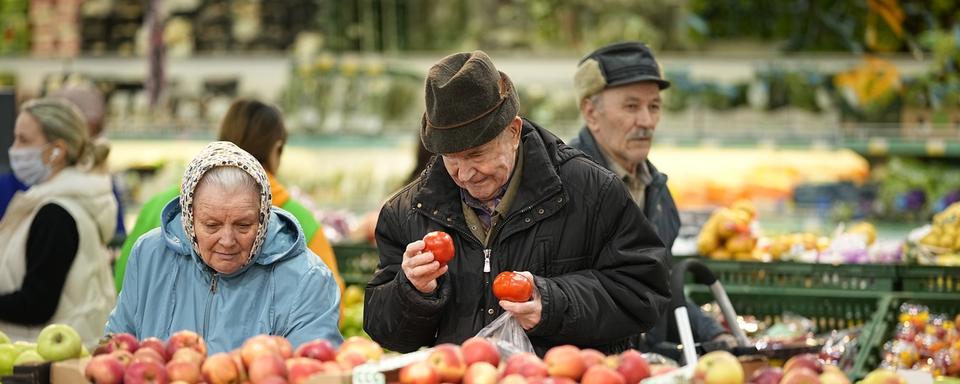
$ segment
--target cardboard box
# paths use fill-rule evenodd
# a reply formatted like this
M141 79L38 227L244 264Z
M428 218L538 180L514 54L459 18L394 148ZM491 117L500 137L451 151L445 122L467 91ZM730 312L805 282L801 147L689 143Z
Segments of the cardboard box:
M53 363L50 369L49 383L54 384L89 384L84 375L85 367L92 357L82 357L84 358L71 359Z

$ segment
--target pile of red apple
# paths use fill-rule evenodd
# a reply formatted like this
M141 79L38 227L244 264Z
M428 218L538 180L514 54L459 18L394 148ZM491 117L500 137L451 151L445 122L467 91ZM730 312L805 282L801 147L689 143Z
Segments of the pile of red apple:
M426 360L409 365L399 371L400 384L432 384L445 383L486 384L502 383L509 384L553 384L581 382L587 384L634 384L647 377L674 368L663 366L651 366L643 355L635 350L629 350L617 355L606 356L597 350L581 349L571 345L558 346L550 349L542 360L532 353L516 353L501 362L500 352L492 342L485 338L475 337L467 340L460 346L453 344L442 344L435 347Z
M249 339L239 348L227 353L218 353L207 357L207 347L202 337L191 331L180 331L171 336L167 342L154 337L139 341L132 335L124 333L109 335L106 341L99 345L85 369L87 379L97 384L152 384L179 383L236 384L248 382L252 384L304 384L313 376L319 374L340 374L368 361L377 360L382 356L383 350L378 344L368 339L360 338L349 338L337 349L328 341L319 339L305 343L294 350L289 341L280 336L257 335Z
M957 326L960 321L960 314L952 318L942 314L931 314L927 307L910 303L906 303L901 306L896 329L893 338L884 345L883 366L894 368L916 369L930 372L935 376L945 376L960 377L960 331Z
M790 357L782 368L765 368L755 372L747 383L753 384L850 384L850 381L840 368L834 365L823 363L815 354L804 354Z

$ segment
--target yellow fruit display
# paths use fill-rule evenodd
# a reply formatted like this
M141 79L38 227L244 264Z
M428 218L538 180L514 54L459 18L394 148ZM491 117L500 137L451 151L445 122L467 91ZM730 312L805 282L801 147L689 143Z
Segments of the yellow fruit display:
M950 252L951 251L955 252L960 251L960 203L954 203L938 214L934 215L929 233L919 240L920 244L931 247L938 248L944 251Z
M756 217L756 210L753 204L746 200L739 200L730 207L717 209L708 219L701 230L697 242L697 246L699 254L718 260L755 260L753 251L757 243L757 238L751 229L751 225Z
M867 245L872 245L876 240L877 235L875 226L868 222L858 222L850 227L846 232L856 234L863 234L867 239Z
M812 233L787 233L769 238L769 244L766 250L772 261L784 259L790 259L802 253L810 251L822 252L829 248L831 243L829 238L816 235Z

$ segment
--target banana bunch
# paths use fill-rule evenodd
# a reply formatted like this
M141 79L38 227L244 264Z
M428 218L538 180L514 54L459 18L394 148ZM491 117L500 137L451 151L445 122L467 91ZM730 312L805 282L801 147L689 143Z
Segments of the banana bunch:
M876 227L872 224L868 222L859 222L850 226L850 228L846 230L846 233L855 234L861 234L865 236L866 240L866 245L872 245L876 242L877 234Z
M960 203L954 203L944 210L934 216L930 232L920 240L921 244L932 247L940 248L946 251L956 251L960 250L960 223Z
M809 252L824 252L830 245L830 239L826 237L820 237L813 233L805 232L798 232L796 233L790 233L774 236L769 239L769 246L766 250L770 261L783 260L793 260L798 258L802 253Z
M721 208L715 211L703 226L698 238L697 245L699 254L718 260L732 260L751 261L756 260L753 251L757 242L757 238L751 227L756 218L756 209L750 201L740 199L728 208Z

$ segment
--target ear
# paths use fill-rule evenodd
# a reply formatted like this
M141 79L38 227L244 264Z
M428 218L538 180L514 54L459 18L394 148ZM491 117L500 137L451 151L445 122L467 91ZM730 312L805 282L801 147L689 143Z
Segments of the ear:
M520 137L521 135L523 122L521 117L516 116L507 127L510 131L510 138L514 148L519 147Z
M586 97L581 100L580 105L580 111L583 118L587 126L592 132L595 131L595 127L597 126L597 118L598 110L596 105L587 97Z
M515 138L519 139L522 129L523 121L521 117L517 116L511 121L510 127L511 131L511 133Z
M59 139L52 142L48 157L48 163L66 163L66 156L67 154L65 141Z

